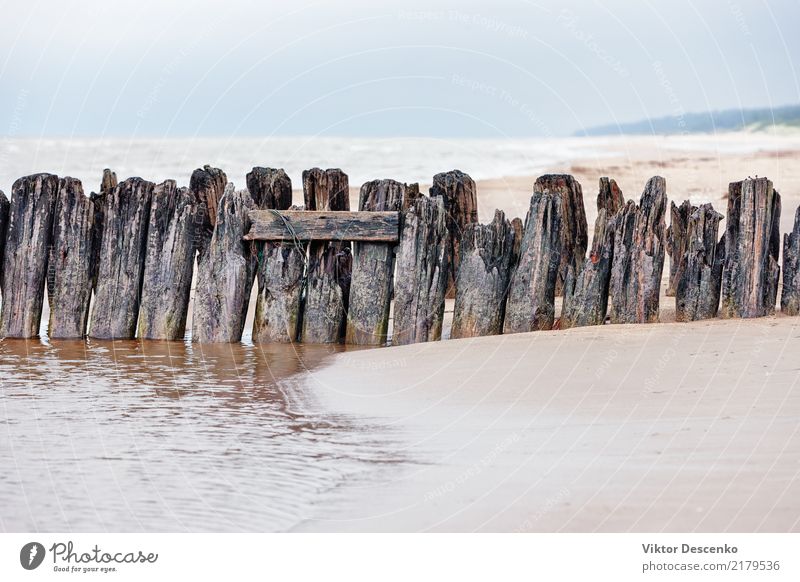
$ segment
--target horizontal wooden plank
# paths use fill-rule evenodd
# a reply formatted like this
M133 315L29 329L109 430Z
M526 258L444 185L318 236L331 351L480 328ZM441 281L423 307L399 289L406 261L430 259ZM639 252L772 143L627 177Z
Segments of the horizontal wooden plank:
M396 242L399 237L399 212L375 212L367 211L359 212L337 211L287 211L254 210L249 213L251 224L250 230L245 236L245 240L290 241L296 239L302 241L321 241L334 240L384 242Z

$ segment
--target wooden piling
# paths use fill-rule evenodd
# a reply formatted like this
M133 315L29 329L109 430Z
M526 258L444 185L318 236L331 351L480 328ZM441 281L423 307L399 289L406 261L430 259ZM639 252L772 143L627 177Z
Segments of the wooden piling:
M448 283L447 298L455 298L456 290L455 280L460 263L460 249L462 236L467 226L478 223L477 194L475 183L469 175L459 170L448 171L434 175L432 186L429 191L431 197L441 197L447 214L447 225L450 235L450 273Z
M355 242L353 249L353 261L352 280L347 317L346 343L360 345L383 345L387 339L392 294L395 253L395 243ZM359 200L359 211L401 211L405 205L408 192L408 185L392 180L376 180L362 184Z
M660 288L665 254L665 237L666 183L663 177L656 176L649 180L642 195L638 206L631 201L627 202L617 218L609 292L611 323L649 323L658 321Z
M788 315L800 315L800 206L796 212L792 233L784 234L783 251L783 281L781 297L781 311Z
M689 227L690 217L698 209L689 200L685 200L679 207L674 202L670 202L670 225L666 231L666 252L670 257L670 269L666 296L675 296L678 283L680 277L679 267L688 249L689 243Z
M507 302L503 333L516 333L551 329L554 322L555 298L556 285L562 254L562 228L563 190L559 188L545 188L546 183L536 180L529 210L526 217L521 241L517 266L511 278L509 296Z
M772 182L766 178L747 179L743 181L731 183L729 187L728 207L725 236L725 256L722 285L720 316L724 318L740 317L744 318L765 316L774 312L780 272L778 260L780 248L779 226L781 207L780 194L773 189Z
M560 193L561 209L561 235L562 239L556 287L556 295L562 295L564 283L570 268L576 273L581 267L585 258L588 242L587 222L586 218L581 185L573 176L565 174L550 174L541 176L536 180L537 188L544 193L555 189Z
M511 223L500 210L496 210L493 221L489 225L474 224L468 225L463 233L460 251L461 264L456 279L456 291L453 321L450 337L454 339L480 336L497 335L502 332L511 274L517 259L515 252L515 231Z
M625 202L624 195L614 179L610 179L607 177L601 177L599 183L599 189L597 199L597 206L598 214L601 209L606 209L606 214L609 219L619 212L624 206Z
M99 262L100 251L102 243L104 224L104 210L105 200L110 193L117 187L118 183L116 173L107 168L103 172L99 193L91 192L89 197L94 207L92 248L93 257L91 262L92 266L92 272L91 277L93 290L96 290Z
M220 169L206 165L201 169L197 169L191 174L189 189L194 194L198 201L196 220L198 224L196 231L196 246L198 253L198 262L207 250L213 235L219 202L226 189L227 179L225 172Z
M50 245L52 240L52 226L59 181L56 175L42 173L21 178L13 183L9 210L3 262L2 309L0 316L0 336L8 338L32 338L38 336L44 296Z
M337 343L344 337L351 276L352 256L349 241L337 242L310 242L308 254L309 259L304 310L302 318L302 341L308 343ZM314 168L303 172L303 185L306 210L337 211L349 210L349 184L347 175L339 169L324 169Z
M144 339L161 340L182 340L185 335L195 257L196 197L186 188L178 188L174 180L166 180L153 189L151 209L149 219L139 317L139 337Z
M676 269L677 279L676 284L676 321L691 321L714 318L718 312L725 247L724 240L718 240L718 228L723 216L714 210L712 204L704 204L695 208L689 216L686 226L686 249ZM674 252L671 260L679 260ZM688 201L680 206L686 208ZM676 245L673 249L681 248Z
M227 343L240 341L243 333L256 262L250 243L242 239L249 228L248 213L255 205L248 191L236 191L233 184L229 182L219 203L213 234L206 251L198 260L198 271L193 313L192 341L211 343Z
M92 200L85 195L80 180L68 177L60 179L58 194L56 198L51 251L49 259L48 293L50 300L50 310L48 334L51 339L83 338L86 334L92 288L92 276L95 270L94 263L96 256L93 249L95 206Z
M404 213L403 226L397 253L396 278L394 282L394 292L395 300L392 345L400 345L440 340L441 336L449 269L449 263L452 250L447 223L447 214L442 197L422 197L415 200Z
M131 339L135 337L138 318L151 201L154 183L138 178L130 178L119 183L117 187L103 197L102 203L103 223L103 234L99 252L96 290L89 331L91 337L101 339Z
M298 340L307 245L293 240L282 242L252 242L257 259L258 292L253 327L253 341L261 343L274 342L288 343ZM248 189L258 209L286 210L292 206L292 185L289 176L281 169L255 167L247 176Z
M5 243L8 223L10 203L2 190L0 190L0 266L3 266ZM0 268L0 292L2 292L3 274L3 270Z

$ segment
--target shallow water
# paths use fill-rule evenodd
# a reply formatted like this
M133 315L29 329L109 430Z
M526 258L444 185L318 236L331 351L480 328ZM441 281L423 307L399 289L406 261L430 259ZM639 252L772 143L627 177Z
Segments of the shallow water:
M0 531L286 531L309 519L326 500L326 494L347 481L367 479L383 465L402 461L386 451L393 449L365 422L324 412L304 388L304 377L330 353L342 347L231 344L205 345L175 342L2 340L0 348Z

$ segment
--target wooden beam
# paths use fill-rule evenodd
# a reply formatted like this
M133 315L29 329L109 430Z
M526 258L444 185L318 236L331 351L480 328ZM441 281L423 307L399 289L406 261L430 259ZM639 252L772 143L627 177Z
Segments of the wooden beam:
M254 210L249 213L251 228L244 238L248 240L289 241L296 239L302 241L333 241L337 240L379 242L397 242L399 238L399 212L393 211L376 212L364 211L353 212L343 211L282 211L277 214L267 210ZM291 224L294 234L287 228L286 223Z

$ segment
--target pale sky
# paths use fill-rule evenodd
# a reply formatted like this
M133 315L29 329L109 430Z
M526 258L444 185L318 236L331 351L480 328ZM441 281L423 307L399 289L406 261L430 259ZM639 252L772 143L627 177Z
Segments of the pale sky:
M330 2L110 0L11 0L0 3L0 129L4 137L77 136L172 137L184 136L303 135L482 137L567 135L589 126L716 109L780 106L800 102L800 84L794 60L800 55L799 0L644 0L550 1L503 0L494 2L427 0Z

